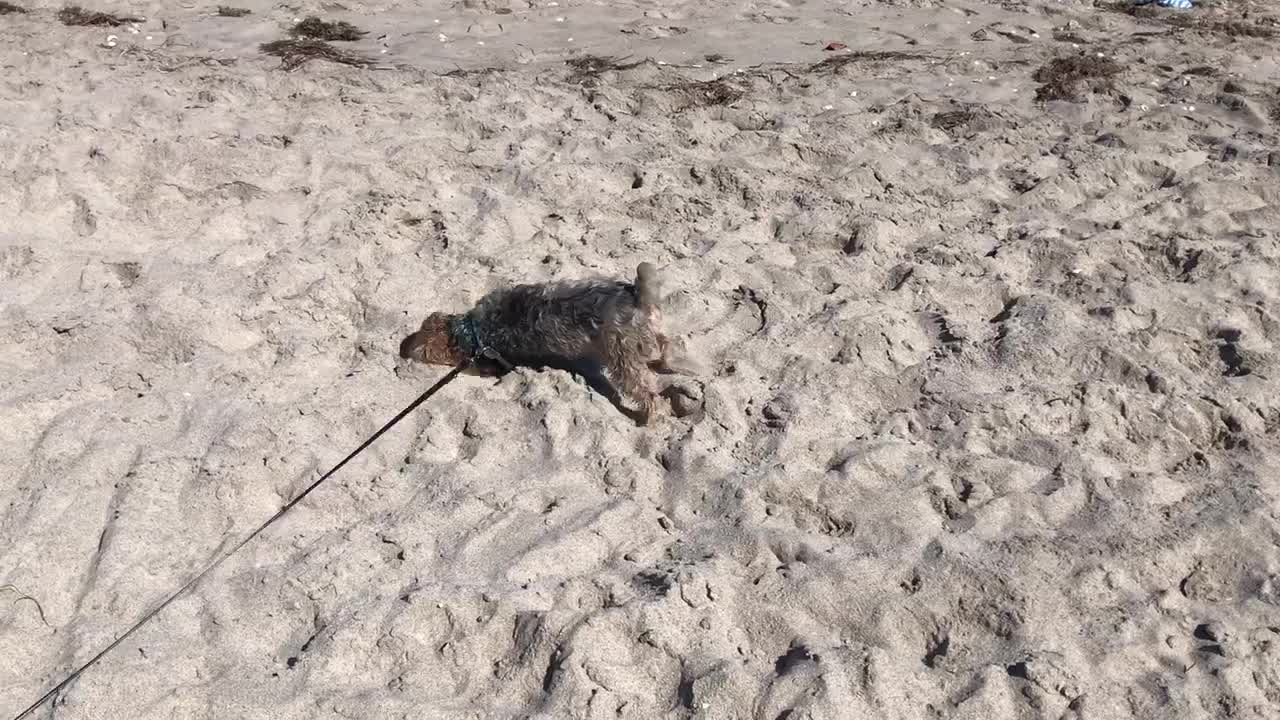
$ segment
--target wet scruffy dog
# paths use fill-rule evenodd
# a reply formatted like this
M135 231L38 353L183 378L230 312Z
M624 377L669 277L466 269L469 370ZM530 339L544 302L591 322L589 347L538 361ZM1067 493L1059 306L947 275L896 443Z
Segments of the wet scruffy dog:
M600 280L521 285L488 293L466 314L431 313L419 329L402 340L400 356L430 364L456 366L470 361L469 373L496 376L507 370L502 365L537 367L587 363L603 367L617 392L635 402L638 422L648 423L658 405L655 372L693 373L672 363L670 342L664 332L660 310L657 268L647 262L639 265L634 283Z

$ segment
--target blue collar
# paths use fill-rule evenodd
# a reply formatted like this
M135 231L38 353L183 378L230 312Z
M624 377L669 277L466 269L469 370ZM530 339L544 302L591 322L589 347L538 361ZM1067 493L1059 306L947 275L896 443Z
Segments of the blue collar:
M450 335L454 340L461 352L468 358L476 358L484 348L480 335L470 314L463 314L451 319L448 327Z
M488 361L497 365L500 372L509 372L514 369L513 365L494 349L487 345L477 326L473 317L469 314L456 316L449 321L448 330L450 337L459 350L466 358L465 363Z

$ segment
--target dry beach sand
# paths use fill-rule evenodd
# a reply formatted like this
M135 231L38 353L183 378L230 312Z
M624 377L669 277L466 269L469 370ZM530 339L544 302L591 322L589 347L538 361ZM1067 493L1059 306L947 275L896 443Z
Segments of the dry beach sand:
M619 2L243 2L240 17L201 3L107 2L86 8L140 19L118 25L64 26L56 2L22 0L0 23L0 717L12 717L344 455L442 373L398 359L398 342L430 310L460 310L500 283L631 273L641 259L665 266L668 322L709 371L671 386L662 422L639 429L578 378L554 371L458 380L36 714L43 718L706 718L711 719L1280 718L1280 11L1261 1L1222 0L1188 12L1140 11L1076 0L999 3L974 0ZM352 23L359 39L262 51L308 16Z

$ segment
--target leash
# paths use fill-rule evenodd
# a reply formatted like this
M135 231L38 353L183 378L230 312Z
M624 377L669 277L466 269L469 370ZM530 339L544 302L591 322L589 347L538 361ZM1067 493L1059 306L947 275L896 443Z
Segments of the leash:
M137 621L134 625L16 716L13 720L23 720L66 687L169 605L196 585L202 579L288 512L330 477L408 415L469 367L471 360L466 360L440 379L331 469L320 477L232 548L220 556L157 606Z

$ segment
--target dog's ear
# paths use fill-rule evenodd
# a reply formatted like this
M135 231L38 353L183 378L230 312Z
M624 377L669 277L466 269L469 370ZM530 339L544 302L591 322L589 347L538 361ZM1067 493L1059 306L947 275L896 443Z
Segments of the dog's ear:
M448 314L437 312L433 312L426 317L420 327L421 331L430 333L444 331L450 318Z

